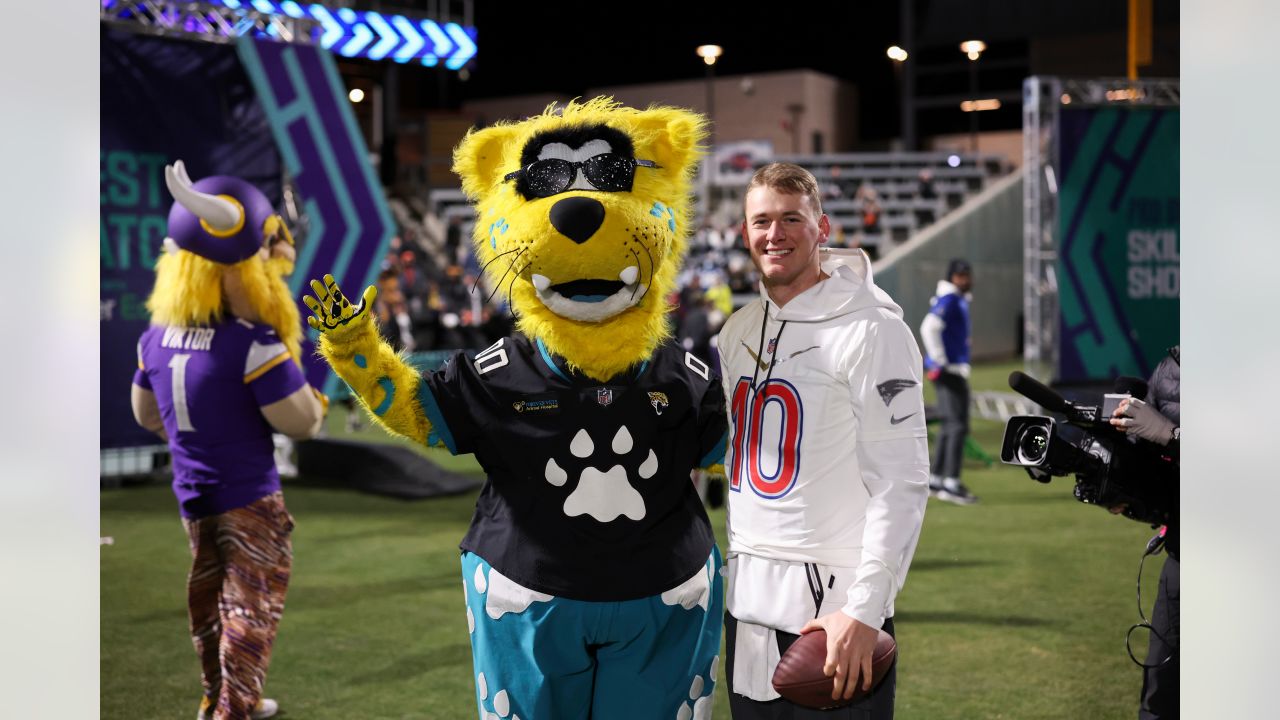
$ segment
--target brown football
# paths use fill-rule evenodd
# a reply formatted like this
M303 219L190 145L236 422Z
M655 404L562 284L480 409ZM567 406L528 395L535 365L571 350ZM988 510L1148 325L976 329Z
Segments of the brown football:
M798 705L814 709L831 709L851 704L866 696L870 691L863 691L859 676L852 698L836 700L832 699L833 679L823 673L827 650L827 636L825 630L817 630L799 637L782 656L775 670L772 680L773 687L781 696ZM872 691L878 686L890 669L896 656L896 644L892 636L880 629L872 659Z

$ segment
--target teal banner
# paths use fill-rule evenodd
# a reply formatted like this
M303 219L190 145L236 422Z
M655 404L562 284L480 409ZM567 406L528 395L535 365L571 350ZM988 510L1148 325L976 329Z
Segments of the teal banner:
M1147 377L1168 348L1179 343L1180 272L1179 209L1179 116L1176 108L1110 108L1064 109L1060 121L1059 256L1057 270L1060 310L1060 350L1056 381L1069 383L1109 380L1119 375Z

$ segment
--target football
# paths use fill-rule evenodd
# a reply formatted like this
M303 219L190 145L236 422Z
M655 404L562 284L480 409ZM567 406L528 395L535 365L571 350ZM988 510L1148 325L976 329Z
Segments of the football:
M833 679L823 673L827 650L827 633L822 630L817 630L799 637L782 656L775 670L772 680L773 687L781 696L798 705L814 709L830 709L852 704L870 693L862 690L859 676L852 698L836 700L832 699ZM892 636L880 629L872 659L872 691L876 688L890 669L896 656L896 644Z

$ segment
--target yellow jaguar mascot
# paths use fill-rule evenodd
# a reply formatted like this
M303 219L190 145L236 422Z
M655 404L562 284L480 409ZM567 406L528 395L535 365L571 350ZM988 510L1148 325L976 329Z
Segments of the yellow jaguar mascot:
M384 428L420 442L474 455L487 474L470 528L460 544L479 718L710 718L723 611L719 551L689 473L697 468L717 469L723 459L726 424L723 394L708 365L671 342L665 317L690 226L690 186L706 131L703 117L675 108L632 109L598 98L548 110L525 121L471 131L454 152L454 167L479 214L473 240L492 288L510 297L518 331L473 356L458 354L440 370L419 376L380 339L369 317L376 290L370 286L357 304L345 297L330 276L312 283L309 324L322 333L318 349Z

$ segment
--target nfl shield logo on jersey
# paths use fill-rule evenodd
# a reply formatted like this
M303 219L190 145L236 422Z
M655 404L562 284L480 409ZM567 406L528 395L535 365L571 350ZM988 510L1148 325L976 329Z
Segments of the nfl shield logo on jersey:
M613 389L606 387L597 388L596 399L599 405L603 407L609 406L613 400Z
M767 353L771 355L774 354L778 340L779 339L775 337L770 339L767 345Z

